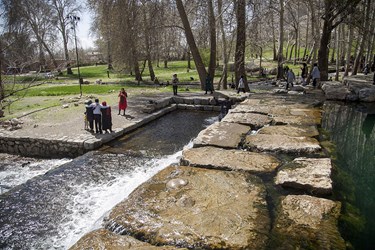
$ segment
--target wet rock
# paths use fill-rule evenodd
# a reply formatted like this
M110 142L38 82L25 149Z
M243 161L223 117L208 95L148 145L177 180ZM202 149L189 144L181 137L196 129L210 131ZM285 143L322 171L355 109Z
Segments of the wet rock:
M141 250L154 249L167 250L178 249L182 249L170 246L163 246L157 247L145 242L140 241L130 236L126 235L119 235L105 229L99 229L89 233L85 235L75 244L69 250L81 250L85 249L89 250L94 249L120 249L124 250L131 249Z
M301 158L295 158L292 162L281 169L278 173L275 179L275 183L284 187L290 187L305 190L313 194L332 194L332 181L330 177L332 167L330 158Z
M365 88L360 90L358 96L359 100L365 102L375 102L375 87L371 87L373 88Z
M270 223L265 198L266 192L261 180L249 174L233 171L222 171L179 166L181 167L169 167L161 171L145 183L140 186L125 200L117 205L111 212L108 218L107 228L118 233L138 236L154 245L172 245L194 249L264 249L266 245ZM167 188L167 183L174 179L182 179L187 181L187 185L174 189Z
M221 121L223 122L236 123L247 125L249 125L253 130L258 129L272 122L272 118L268 117L267 115L252 113L243 113L245 114L237 113L230 113L225 116L225 118Z
M340 234L337 227L337 220L340 214L341 203L326 199L303 195L288 195L282 199L279 210L272 233L273 235L273 241L271 244L270 249L340 249L346 249L345 243Z
M214 147L201 147L199 148L194 148L183 151L183 155L181 160L181 164L191 166L217 169L230 170L237 170L248 171L254 173L272 172L281 164L275 157L265 154L250 152L239 150L227 150Z
M294 116L288 115L290 116L273 116L273 124L278 125L293 125L304 126L317 125L321 123L321 118L319 117L314 117Z
M350 93L349 89L345 85L340 82L332 81L322 82L322 90L324 91L326 99L329 100L339 100L344 101Z
M249 132L250 127L243 125L232 123L216 122L208 127L204 130L199 133L197 137L193 140L194 147L209 146L216 146L224 148L237 148L241 140L243 135Z
M264 127L258 131L258 134L279 135L283 135L295 137L315 137L319 135L319 131L317 130L316 126L306 126L286 125L280 125L278 126L270 126Z
M310 153L314 153L318 152L321 148L318 141L316 139L307 137L295 137L284 135L277 135L259 134L254 135L250 135L246 136L245 146L252 151L258 151L262 152L267 151L289 153L293 154Z
M276 89L272 91L274 94L287 94L288 92L289 91L284 88L278 88L280 89Z

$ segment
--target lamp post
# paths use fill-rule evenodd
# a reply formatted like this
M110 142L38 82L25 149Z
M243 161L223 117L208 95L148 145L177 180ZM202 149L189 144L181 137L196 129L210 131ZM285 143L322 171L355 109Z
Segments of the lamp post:
M80 17L72 15L68 15L67 18L69 18L72 26L71 29L73 29L74 33L75 47L76 53L76 57L77 65L78 75L80 90L80 97L82 97L82 85L83 79L81 79L80 70L79 61L78 52L77 41L76 30L76 26L80 20Z

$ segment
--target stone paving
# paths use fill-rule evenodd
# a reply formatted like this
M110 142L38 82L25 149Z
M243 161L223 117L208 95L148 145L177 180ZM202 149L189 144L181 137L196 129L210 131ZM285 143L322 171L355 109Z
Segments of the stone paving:
M317 139L319 134L317 128L321 119L320 109L315 107L321 100L321 92L313 90L305 95L268 95L253 95L232 109L227 117L200 132L193 142L193 148L185 149L179 165L166 168L136 189L128 198L117 205L111 212L103 226L112 232L141 238L154 245L176 246L192 249L333 249L345 249L345 243L338 230L337 225L341 204L328 198L332 190L331 167L330 159L325 156ZM266 195L270 186L286 188L281 194L271 188L272 203L277 205L270 210L270 197L266 200ZM87 234L84 238L89 239L96 236L95 232ZM292 193L302 191L312 195L296 195ZM275 215L274 221L270 218L270 213ZM325 194L325 198L318 197ZM80 246L78 242L75 249Z

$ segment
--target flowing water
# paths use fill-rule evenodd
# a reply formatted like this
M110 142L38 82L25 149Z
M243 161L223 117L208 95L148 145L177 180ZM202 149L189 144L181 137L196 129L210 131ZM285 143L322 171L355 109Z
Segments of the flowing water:
M0 197L0 249L67 249L86 233L96 228L100 227L102 220L112 207L124 199L138 186L162 169L171 164L178 163L183 147L205 127L217 120L216 114L204 112L189 112L175 111L120 139L105 146L99 151L90 152L58 167L45 168L46 173L36 176L4 193ZM5 176L10 171L9 167L1 169Z
M368 104L346 105L326 102L324 106L324 113L322 127L330 132L331 140L336 144L337 158L337 164L341 171L347 175L347 178L340 178L346 181L340 189L345 193L344 199L350 203L343 203L343 210L352 214L346 217L351 224L342 226L342 234L350 239L354 245L355 249L374 249L375 245L375 140L375 104ZM355 217L351 218L356 212L356 207L359 211L360 218Z

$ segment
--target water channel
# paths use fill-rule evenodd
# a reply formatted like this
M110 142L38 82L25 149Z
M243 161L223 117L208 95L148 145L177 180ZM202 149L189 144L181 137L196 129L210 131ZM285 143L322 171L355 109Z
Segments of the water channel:
M67 249L86 233L100 226L103 219L112 207L125 198L138 186L162 169L179 161L183 147L188 146L190 141L203 129L217 120L217 114L204 112L175 111L105 146L100 150L91 152L71 160L67 159L59 160L45 160L8 156L12 159L0 162L0 180L5 190L0 196L0 249ZM22 178L18 178L14 166L22 172Z
M355 249L374 249L375 243L375 169L375 104L365 104L347 105L340 103L326 102L324 106L324 114L322 123L322 127L329 132L331 141L335 142L337 158L336 163L339 169L337 172L336 195L343 201L342 206L342 211L344 214L339 224L342 235L353 243Z

